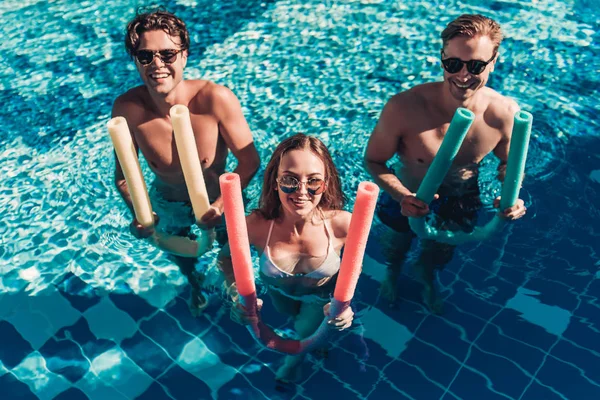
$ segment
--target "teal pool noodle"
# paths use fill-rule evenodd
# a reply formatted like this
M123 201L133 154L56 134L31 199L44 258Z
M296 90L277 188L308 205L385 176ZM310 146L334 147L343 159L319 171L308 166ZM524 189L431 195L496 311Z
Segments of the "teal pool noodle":
M505 176L501 193L500 211L515 205L518 198L524 172L529 143L531 133L533 116L525 111L518 111L514 117L514 124L510 143L509 156L507 163Z
M469 129L475 118L474 113L467 109L463 108L458 108L455 113L441 145L416 194L416 197L426 203L430 203L433 199L446 174L459 150L464 139Z

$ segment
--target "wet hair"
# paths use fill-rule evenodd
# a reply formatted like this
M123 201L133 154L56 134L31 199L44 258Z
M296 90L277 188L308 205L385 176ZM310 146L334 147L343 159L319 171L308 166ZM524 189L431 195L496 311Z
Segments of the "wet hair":
M448 24L441 34L441 38L443 42L443 48L445 48L448 42L452 39L459 36L464 37L487 36L489 37L494 45L494 52L497 51L503 38L503 35L499 24L494 20L479 14L463 14Z
M189 51L190 40L188 31L184 22L173 14L161 7L151 11L144 12L139 9L135 17L128 23L125 38L125 44L127 52L130 56L134 56L139 47L140 39L141 34L148 31L161 30L173 37L179 37L180 41L180 49Z
M284 155L289 152L295 150L309 150L323 162L325 170L325 179L327 186L317 207L322 210L339 210L343 209L346 200L341 187L341 183L337 169L327 148L322 141L315 137L299 133L282 141L277 147L267 165L264 175L263 187L259 203L259 208L253 211L259 213L262 217L268 220L276 219L281 216L281 203L278 192L277 182L276 182L279 165Z

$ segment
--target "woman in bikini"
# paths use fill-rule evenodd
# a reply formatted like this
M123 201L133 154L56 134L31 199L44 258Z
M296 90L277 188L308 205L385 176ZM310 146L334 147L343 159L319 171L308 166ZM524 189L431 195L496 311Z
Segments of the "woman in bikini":
M329 302L340 266L340 254L347 237L351 216L349 212L343 210L345 200L337 170L325 145L318 138L299 134L285 140L278 145L266 168L259 208L246 217L250 244L255 247L260 255L259 272L277 311L293 317L295 330L300 338L306 338L316 331L325 316L329 316ZM285 382L299 380L303 355L285 356L284 364L277 370L276 379ZM329 323L332 329L343 330L352 325L353 311L348 307L338 318L331 319ZM234 281L228 247L220 255L220 265L230 286ZM233 310L232 315L238 322L244 322L243 307L238 304ZM259 299L259 307L263 302Z

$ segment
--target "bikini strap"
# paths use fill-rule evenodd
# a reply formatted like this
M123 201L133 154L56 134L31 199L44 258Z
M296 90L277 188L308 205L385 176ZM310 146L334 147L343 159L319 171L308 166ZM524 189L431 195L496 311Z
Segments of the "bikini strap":
M265 247L265 251L268 247L269 243L273 228L274 224L274 220L275 219L271 220L270 228L269 229L268 236L266 240Z

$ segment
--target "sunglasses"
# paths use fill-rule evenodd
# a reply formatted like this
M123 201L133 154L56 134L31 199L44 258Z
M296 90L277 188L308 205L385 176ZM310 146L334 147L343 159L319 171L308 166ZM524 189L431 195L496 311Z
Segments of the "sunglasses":
M149 50L140 50L136 52L135 56L138 62L142 65L147 65L151 64L154 60L157 54L161 61L165 64L169 65L175 62L179 53L183 51L183 49L178 50L172 49L166 49L164 50L153 51Z
M462 70L464 64L466 64L468 72L474 75L478 75L482 73L486 68L489 63L497 56L495 51L494 54L488 61L475 60L463 61L458 58L449 58L441 60L444 68L447 72L452 74L457 73ZM442 55L443 57L443 50Z
M305 184L307 191L310 195L318 195L324 192L326 185L325 180L318 178L310 178L305 182L301 182L296 178L289 175L285 175L277 180L277 182L281 191L286 194L290 194L296 192L299 188L301 184Z

